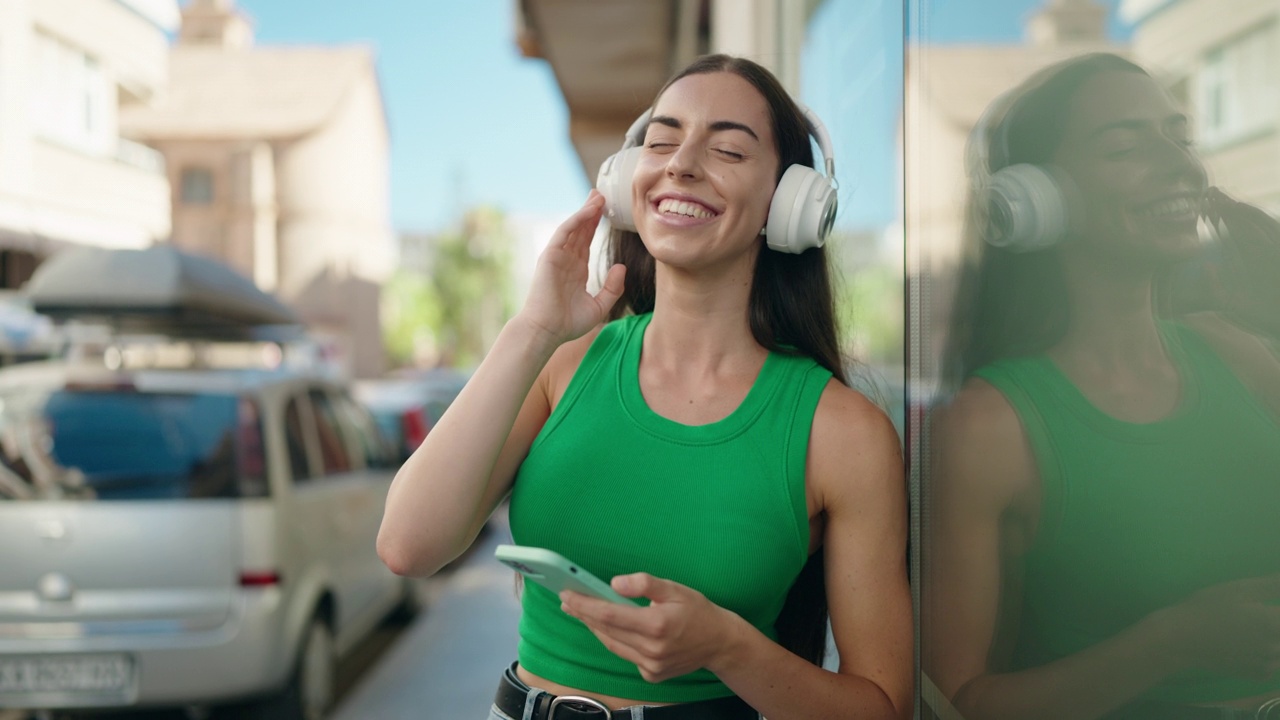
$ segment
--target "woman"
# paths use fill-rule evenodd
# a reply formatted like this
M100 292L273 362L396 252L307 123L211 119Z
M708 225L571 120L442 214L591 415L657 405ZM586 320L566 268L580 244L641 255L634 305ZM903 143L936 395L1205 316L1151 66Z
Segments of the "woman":
M988 150L978 168L972 235L985 241L969 277L961 283L948 366L965 380L954 400L934 418L922 645L927 673L964 718L1266 718L1280 696L1280 360L1233 319L1244 309L1261 321L1256 304L1162 318L1159 307L1212 310L1213 296L1186 279L1201 277L1203 247L1198 218L1226 228L1225 250L1264 253L1278 238L1274 221L1208 187L1207 175L1189 140L1188 121L1144 69L1107 54L1077 57L1043 71L1018 88L972 140ZM1028 166L1042 169L1065 207L1062 237L1023 248L1008 232L1016 213L998 206L1003 169Z
M540 259L526 305L502 332L460 397L393 482L379 539L380 556L396 573L428 576L468 546L497 504L510 493L513 540L558 551L644 606L625 608L571 593L557 597L534 583L525 586L519 662L501 683L492 718L547 717L554 696L590 697L570 704L583 717L605 716L591 701L612 709L648 707L649 717L894 718L911 713L911 607L905 576L906 512L898 438L884 414L841 381L826 260L820 248L789 257L764 248L763 230L778 177L794 162L813 167L806 120L772 75L747 60L708 55L671 79L654 102L630 196L637 233L613 233L611 267L597 296L586 293L588 248L605 202L597 192L558 229ZM827 672L795 652L820 662L827 606L840 656L839 672Z

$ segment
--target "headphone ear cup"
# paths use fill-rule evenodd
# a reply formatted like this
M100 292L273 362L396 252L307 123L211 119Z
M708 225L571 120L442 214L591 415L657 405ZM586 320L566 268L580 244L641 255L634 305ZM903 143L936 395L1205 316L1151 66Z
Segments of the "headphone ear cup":
M613 228L635 232L636 228L632 212L632 188L636 166L643 150L640 146L623 149L607 158L599 170L596 186L605 198L605 214Z
M779 182L772 198L765 233L768 247L776 251L798 254L811 247L820 247L824 244L834 222L837 206L836 195L830 179L811 168L800 165L792 165L786 171Z
M992 175L988 182L986 192L986 204L988 216L988 232L984 235L989 244L1016 252L1029 252L1046 249L1061 241L1068 229L1068 204L1062 181L1049 170L1033 164L1017 164L1002 168Z

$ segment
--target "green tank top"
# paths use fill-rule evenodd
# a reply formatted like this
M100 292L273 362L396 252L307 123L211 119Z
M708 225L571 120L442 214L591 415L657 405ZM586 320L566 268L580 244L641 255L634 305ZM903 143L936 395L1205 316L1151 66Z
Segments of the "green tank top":
M1075 653L1117 634L1157 609L1175 604L1198 590L1226 581L1278 573L1280 565L1280 425L1199 335L1181 324L1162 325L1161 336L1183 380L1183 396L1175 412L1161 421L1139 424L1123 422L1098 410L1046 356L1003 360L975 373L1001 391L1017 413L1035 454L1044 496L1039 528L1025 561L1021 624L1011 670L1035 667ZM1212 703L1274 692L1280 684L1190 671L1174 677L1147 693L1143 699L1180 703Z
M692 587L718 605L733 611L770 637L787 594L807 558L809 538L804 481L807 446L815 408L831 374L809 358L771 353L741 405L725 419L707 425L687 426L658 415L645 404L638 378L641 343L652 314L622 318L605 326L590 347L560 401L537 436L516 477L510 505L510 524L515 544L553 549L607 582L616 575L642 571ZM734 694L706 669L655 684L644 681L635 665L611 653L581 622L561 611L558 596L534 583L524 583L518 654L520 665L543 678L586 691L655 702L689 702Z

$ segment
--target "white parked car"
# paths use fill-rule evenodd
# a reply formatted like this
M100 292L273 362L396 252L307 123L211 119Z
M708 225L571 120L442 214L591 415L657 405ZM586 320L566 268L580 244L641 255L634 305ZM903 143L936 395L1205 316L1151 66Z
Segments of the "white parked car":
M333 696L335 661L398 607L413 607L413 585L384 568L374 547L395 457L368 414L338 384L315 373L281 370L109 370L105 365L61 361L0 368L0 708L82 708L234 705L233 718L311 719L322 717Z

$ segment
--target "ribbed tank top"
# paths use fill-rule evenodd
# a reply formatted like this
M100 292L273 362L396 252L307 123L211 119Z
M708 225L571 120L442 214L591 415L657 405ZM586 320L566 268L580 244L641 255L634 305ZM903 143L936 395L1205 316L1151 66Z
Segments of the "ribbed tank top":
M809 358L770 353L744 401L727 417L711 424L689 427L658 415L647 406L640 389L638 372L643 338L651 313L613 321L601 329L516 475L510 507L511 532L516 544L553 549L607 582L616 575L642 571L695 588L714 603L735 612L770 637L786 596L807 558L809 538L805 493L805 460L814 410L831 374ZM538 584L524 583L518 657L522 667L549 680L586 691L655 702L686 702L732 695L730 690L706 669L655 684L644 681L635 665L613 654L579 621L561 611L558 597Z
M975 373L1001 391L1017 412L1034 452L1044 496L1038 532L1025 560L1022 621L1014 655L1015 670L1037 666L1073 654L1115 635L1157 609L1176 604L1198 590L1226 581L1280 573L1280 424L1195 331L1177 323L1162 324L1161 337L1182 378L1182 397L1172 415L1152 423L1128 423L1101 412L1046 356L1003 360ZM1262 682L1201 672L1190 672L1171 678L1144 695L1144 699L1181 703L1213 703L1280 690L1280 681Z

